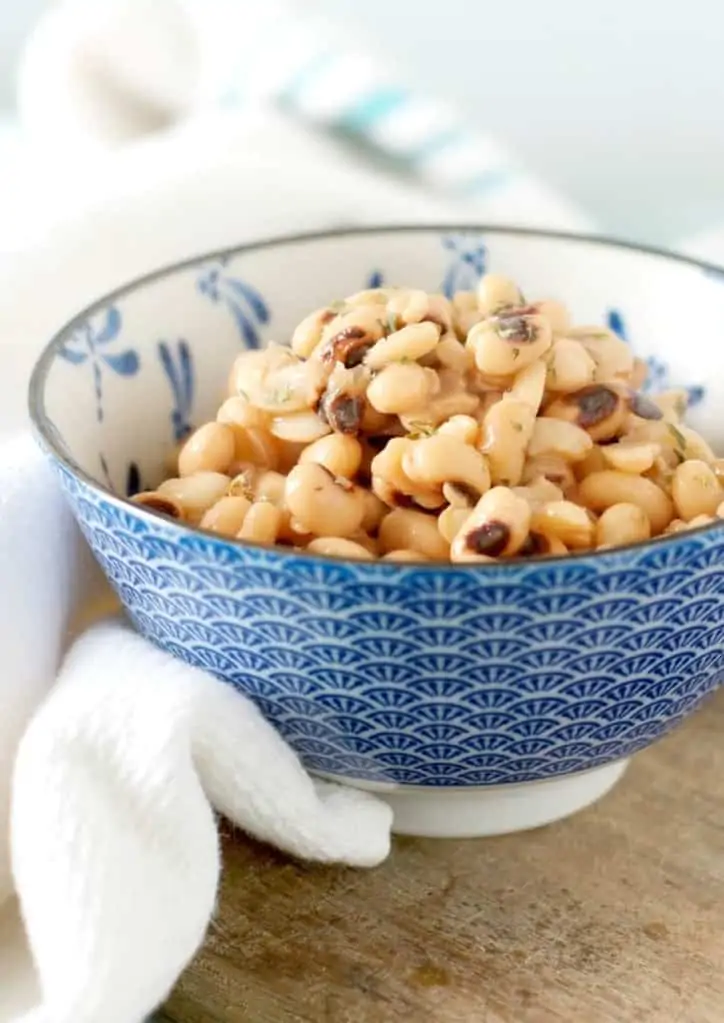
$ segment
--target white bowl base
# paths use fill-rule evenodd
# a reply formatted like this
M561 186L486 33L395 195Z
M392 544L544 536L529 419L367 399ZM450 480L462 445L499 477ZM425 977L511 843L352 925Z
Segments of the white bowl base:
M469 789L429 789L413 787L390 789L356 781L353 786L372 791L390 805L394 812L393 833L438 838L466 838L496 836L539 827L567 817L589 806L610 791L623 775L629 763L627 758L591 770L549 780Z

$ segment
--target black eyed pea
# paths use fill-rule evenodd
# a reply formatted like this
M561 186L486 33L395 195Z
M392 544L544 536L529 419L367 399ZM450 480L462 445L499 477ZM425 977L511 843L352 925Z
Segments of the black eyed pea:
M638 505L646 514L650 522L652 535L658 535L664 530L674 516L674 506L670 498L651 480L645 477L613 470L604 470L599 472L593 472L580 482L578 490L579 498L584 505L595 512L602 512L613 505L620 503L632 503Z
M544 360L536 360L516 374L509 389L509 395L512 399L529 405L535 415L539 411L544 395L546 383L546 366Z
M384 503L373 491L364 489L364 514L361 527L362 531L367 534L376 534L383 519L389 510L389 506Z
M165 496L157 491L148 491L138 493L131 498L132 502L169 518L179 520L183 519L183 511L182 507L178 501L169 496Z
M490 490L482 497L465 522L451 545L451 560L456 561L475 560L476 556L486 558L509 557L517 553L525 542L529 532L531 520L531 510L527 501L513 493L508 487L497 486Z
M471 508L467 507L451 505L442 511L438 517L437 524L438 530L448 544L450 545L461 530L471 513Z
M490 473L485 456L475 448L456 437L443 434L436 434L432 436L413 441L403 454L402 469L407 477L427 489L437 489L448 483L461 485L475 495L475 501L490 488Z
M427 562L431 560L421 553L417 551L401 549L391 551L384 555L381 560L385 561L404 562Z
M269 421L269 415L252 405L247 399L239 395L234 395L226 400L218 410L216 418L218 422L249 428L267 428Z
M280 451L276 439L264 428L248 428L237 426L232 426L235 440L234 461L229 468L233 473L234 463L242 463L251 464L266 468L277 469L280 463Z
M320 341L312 353L312 360L321 360L325 356L332 361L344 362L346 357L344 335L349 331L356 332L361 331L367 343L373 343L385 333L384 312L378 303L368 303L345 309L324 325ZM334 350L336 346L335 339L341 335L342 348L337 359Z
M322 421L314 411L308 410L275 417L271 420L270 433L274 436L283 441L299 444L309 444L330 433L331 428L327 422Z
M436 346L440 337L440 326L431 322L426 322L408 325L382 338L370 349L365 358L364 363L369 369L379 370L393 362L415 361L431 352Z
M230 537L236 536L243 524L248 511L252 506L250 501L245 496L224 496L205 512L200 523L201 528Z
M392 438L371 462L372 488L377 497L386 504L393 508L414 503L431 508L438 507L444 502L438 488L431 488L410 479L403 469L403 458L415 442L407 438Z
M560 336L565 334L571 327L571 319L568 309L559 301L552 299L546 299L535 302L533 305L534 310L540 315L544 316L548 321L555 336Z
M302 453L299 460L301 464L312 462L322 465L334 476L352 479L359 470L362 459L362 445L356 437L338 433L334 433L318 440L306 447Z
M540 455L555 454L570 462L576 462L585 458L593 446L593 441L587 432L571 422L546 416L542 416L535 419L531 438L528 447L528 457L534 458Z
M292 334L291 343L291 348L294 353L301 358L308 358L320 342L323 328L335 318L336 312L328 307L324 307L311 313L299 323Z
M551 534L545 534L531 530L525 543L518 553L522 557L557 556L568 554L568 549L564 543L557 537Z
M640 506L627 502L622 502L611 506L602 513L596 524L596 547L616 546L648 540L651 535L651 525L648 517Z
M573 467L573 471L577 480L581 480L593 472L601 471L610 467L603 454L605 447L594 445L589 451L583 459L575 463Z
M651 442L632 442L625 440L606 445L600 448L603 459L607 466L613 469L640 475L650 470L661 453L661 445Z
M587 549L593 546L595 534L595 524L592 516L586 509L570 501L560 500L546 503L535 508L532 515L531 526L533 531L560 540L566 548L577 549Z
M553 344L546 357L547 370L546 387L550 392L573 392L591 384L595 378L596 365L592 357L581 343L571 338L561 338Z
M283 507L285 498L286 477L282 474L272 470L257 472L252 487L252 493L254 502L269 502L279 507Z
M573 464L568 462L560 456L551 453L527 459L524 466L520 484L527 486L542 477L554 484L565 494L576 486L576 477L573 470ZM578 466L584 463L574 463Z
M440 425L437 430L438 435L451 436L455 437L467 444L475 446L479 438L480 424L474 417L466 415L454 415Z
M403 326L420 322L430 313L430 296L424 291L417 289L400 289L390 297L387 303L387 317L393 331Z
M597 442L614 440L622 433L629 415L629 406L622 389L616 385L592 384L576 391L559 396L545 407L545 417L563 420L572 423L585 430L593 441Z
M434 357L441 366L461 373L465 373L471 370L474 364L474 359L472 354L457 337L453 331L449 331L442 335L434 351Z
M407 549L416 551L435 561L448 561L450 547L438 530L436 517L417 510L399 508L389 513L380 524L378 539L380 550L384 553L399 549Z
M416 363L391 363L383 368L371 381L367 390L367 399L373 408L382 414L407 414L417 409L424 408L428 401L440 388L439 378L433 369L425 368Z
M564 494L560 487L543 476L538 476L525 485L511 488L515 494L527 500L532 509L547 503L564 500Z
M375 305L382 306L386 305L387 301L400 289L396 288L374 288L370 289L364 289L348 296L343 300L342 307L354 307Z
M362 490L349 482L333 476L321 465L312 462L295 466L288 475L285 490L285 501L293 519L305 530L318 536L347 537L359 530L364 516L365 504Z
M689 521L701 515L713 516L724 497L724 493L714 470L704 461L697 459L691 459L682 463L675 469L672 484L672 495L678 517Z
M250 506L236 535L240 539L246 540L262 544L274 544L280 536L284 522L284 512L274 504L265 500L256 501Z
M185 477L201 471L226 473L235 457L235 433L231 427L223 423L209 422L195 431L184 444L178 456L178 476Z
M481 277L476 291L477 307L481 315L486 318L496 314L507 308L521 306L524 301L522 293L514 281L502 275L493 273L486 273Z
M516 373L545 354L552 344L552 332L548 321L540 316L516 310L510 310L501 315L491 317L474 326L469 332L466 344L472 350L477 368L484 374L494 376L507 376Z
M323 536L312 540L305 549L309 552L321 555L359 560L374 560L374 554L359 543L349 539L332 536Z
M634 357L630 346L614 333L606 328L585 326L569 329L566 334L569 338L580 341L596 364L594 382L605 384L616 383L630 383L634 370Z
M471 328L481 320L483 316L478 307L477 293L473 291L458 291L453 296L451 302L453 322L453 328L459 340L464 342Z
M492 483L513 486L519 484L522 477L528 444L536 415L528 404L505 397L490 407L485 415L481 430L480 450L487 457Z
M475 415L480 403L479 396L469 391L466 386L465 378L461 373L445 368L438 370L439 389L423 408L399 417L404 427L417 433L417 424L424 423L434 427L456 415Z
M677 428L678 433L684 438L685 444L684 454L687 459L701 460L710 465L716 461L716 457L713 451L706 441L697 432L683 424L679 424Z
M182 508L183 519L197 525L206 511L221 498L226 495L231 480L229 476L220 473L203 471L187 477L167 479L157 487L157 493L174 501Z

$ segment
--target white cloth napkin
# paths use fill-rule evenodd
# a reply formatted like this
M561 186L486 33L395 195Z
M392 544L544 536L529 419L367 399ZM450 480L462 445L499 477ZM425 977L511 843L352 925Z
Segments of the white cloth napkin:
M0 616L3 659L0 686L0 821L6 817L9 792L7 764L23 729L14 771L9 833L13 873L42 991L42 1004L23 1018L24 1023L137 1023L164 998L202 940L214 906L219 870L219 855L214 810L224 814L250 834L299 857L368 867L383 861L389 851L391 810L367 794L311 781L294 754L246 698L202 672L182 664L143 640L116 618L91 627L74 643L57 676L64 636L75 608L98 592L98 577L49 467L30 438L24 437L0 447ZM7 834L0 840L0 882L8 889ZM50 695L26 728L35 705L50 690Z

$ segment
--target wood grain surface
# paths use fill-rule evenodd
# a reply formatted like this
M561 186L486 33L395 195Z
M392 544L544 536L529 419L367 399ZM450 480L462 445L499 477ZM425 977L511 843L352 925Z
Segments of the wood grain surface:
M302 865L227 830L224 840L225 874L217 913L204 948L182 978L160 1017L166 1023L529 1023L716 1023L724 1021L724 691L720 691L693 719L653 749L637 757L618 788L600 804L563 823L532 832L494 839L450 841L397 838L388 863L369 872Z

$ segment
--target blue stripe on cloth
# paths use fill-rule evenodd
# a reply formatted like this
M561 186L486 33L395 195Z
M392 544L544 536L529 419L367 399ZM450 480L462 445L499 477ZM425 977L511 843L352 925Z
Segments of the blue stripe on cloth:
M325 51L317 54L297 71L279 94L279 100L283 103L293 105L295 100L304 92L308 85L336 59L337 55L331 51Z
M430 137L416 149L408 151L405 156L412 161L419 163L437 155L440 151L465 140L470 134L461 128L457 127L444 130Z
M408 100L408 93L403 90L390 88L373 92L355 102L339 116L339 126L349 131L364 131L399 107L404 105Z

